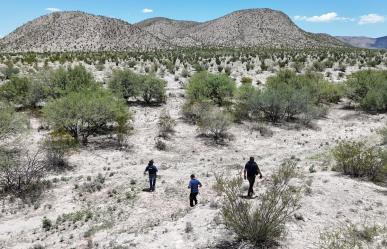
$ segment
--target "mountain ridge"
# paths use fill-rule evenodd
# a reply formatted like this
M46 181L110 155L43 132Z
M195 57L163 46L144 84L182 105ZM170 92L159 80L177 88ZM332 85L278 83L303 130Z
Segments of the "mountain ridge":
M342 41L355 47L373 49L387 49L387 36L380 37L378 38L374 38L363 36L336 36L336 38Z
M53 52L76 51L136 51L168 49L179 47L228 47L232 48L249 47L282 48L309 48L332 47L342 47L346 45L337 39L326 34L317 34L306 32L300 28L283 12L270 9L248 9L239 10L213 20L202 22L175 20L162 17L147 19L135 24L131 24L120 19L90 14L79 11L70 11L56 12L42 16L28 22L0 40L0 52Z

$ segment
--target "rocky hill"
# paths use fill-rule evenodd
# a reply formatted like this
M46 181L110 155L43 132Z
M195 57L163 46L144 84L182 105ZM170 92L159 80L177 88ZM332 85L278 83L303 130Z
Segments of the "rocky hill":
M51 51L103 51L142 50L167 47L167 43L148 33L126 22L117 19L93 15L81 12L56 12L51 14L40 17L20 27L0 41L0 48L2 51L11 52L34 51L38 52Z
M267 47L288 47L293 48L316 47L343 46L343 43L330 36L322 34L314 34L306 32L297 27L285 13L269 9L248 9L234 12L230 14L214 20L202 23L197 23L182 21L175 21L167 19L158 18L144 21L135 25L151 33L156 36L165 40L176 46L197 46L220 47L254 47L258 46Z
M378 49L387 49L387 36L378 38L361 37L351 36L338 36L336 38L342 41L355 47L363 48Z
M20 27L0 41L0 51L7 52L17 52L34 51L38 52L53 51L114 51L160 49L178 47L259 47L292 48L330 47L345 46L342 42L330 36L323 34L315 34L306 32L297 27L288 16L281 12L269 9L251 9L247 10L237 11L223 17L207 22L178 21L165 18L157 18L149 19L133 25L121 20L79 12L58 12L37 18Z

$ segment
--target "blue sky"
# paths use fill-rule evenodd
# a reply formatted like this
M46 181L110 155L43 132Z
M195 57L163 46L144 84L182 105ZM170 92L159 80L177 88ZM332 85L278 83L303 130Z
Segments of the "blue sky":
M4 36L19 26L39 16L58 10L79 10L95 14L119 18L134 23L150 17L161 16L176 19L187 20L204 21L216 18L236 10L251 8L270 8L280 10L287 14L304 30L312 32L320 32L335 35L349 35L379 37L387 35L387 0L381 0L11 0L6 0L1 3L0 20L0 36Z

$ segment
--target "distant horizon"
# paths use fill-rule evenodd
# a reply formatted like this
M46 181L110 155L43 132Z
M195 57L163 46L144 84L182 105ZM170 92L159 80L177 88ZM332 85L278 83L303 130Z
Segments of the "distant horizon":
M279 1L259 0L251 0L236 3L230 0L215 0L211 1L201 0L179 2L175 0L129 0L125 2L114 0L108 2L101 0L96 0L91 3L85 0L42 0L32 3L27 0L16 0L2 4L3 13L0 17L0 38L6 36L17 28L41 16L60 11L78 11L101 16L116 18L134 24L152 18L159 17L183 21L206 22L234 12L249 9L259 9L266 8L280 11L288 15L295 24L305 31L315 33L324 33L334 36L351 36L373 38L387 37L387 2L369 1L365 3L361 0L343 0L339 2L331 0L316 0L312 3L308 0L285 0ZM16 11L20 14L15 15Z

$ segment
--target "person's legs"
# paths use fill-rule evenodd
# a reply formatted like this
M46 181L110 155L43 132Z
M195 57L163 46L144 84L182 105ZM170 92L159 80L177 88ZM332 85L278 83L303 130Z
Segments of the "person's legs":
M152 186L152 190L155 191L156 179L158 177L154 176L153 177Z
M195 193L194 196L194 200L196 206L198 204L197 197L198 193Z
M189 196L190 202L190 206L193 207L194 207L194 200L195 196L194 198L194 193L190 193L190 198Z
M150 191L154 191L155 189L156 180L156 176L152 175L149 175L150 190Z
M255 180L255 176L251 177L248 177L249 185L248 196L251 197L254 193L253 187L254 187Z

